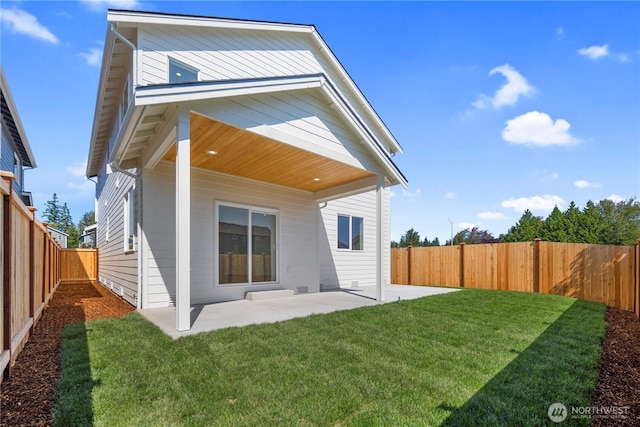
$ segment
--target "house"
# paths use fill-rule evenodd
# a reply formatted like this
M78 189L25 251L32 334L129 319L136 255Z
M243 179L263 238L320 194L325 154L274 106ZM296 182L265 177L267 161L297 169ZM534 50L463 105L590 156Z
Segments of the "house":
M55 242L62 248L67 248L68 236L68 234L63 232L58 229L51 227L47 225L46 227L47 231Z
M14 174L13 186L13 190L19 195L26 206L33 206L33 202L31 193L25 190L24 181L24 170L27 168L36 168L36 162L25 132L2 67L0 67L1 129L0 162L0 170L10 172Z
M107 14L108 23L86 175L97 178L96 194L97 244L99 250L100 282L139 308L176 306L176 330L189 330L191 305L243 299L248 292L288 289L296 293L315 292L332 287L375 286L377 299L384 299L384 284L390 281L390 186L408 183L391 158L401 147L313 26L292 24L110 9Z
M95 248L97 224L92 224L84 228L83 232L80 237L80 243L82 248Z

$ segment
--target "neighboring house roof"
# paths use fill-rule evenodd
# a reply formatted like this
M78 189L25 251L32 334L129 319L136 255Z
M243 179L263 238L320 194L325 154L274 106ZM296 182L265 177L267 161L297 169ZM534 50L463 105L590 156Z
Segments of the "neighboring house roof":
M16 146L17 153L20 157L23 166L31 168L35 168L37 165L21 121L1 65L0 66L0 81L1 109L2 123Z
M396 182L406 186L406 179L390 158L389 153L402 152L402 148L377 114L322 38L313 25L304 25L261 21L121 10L109 10L108 21L112 24L134 24L171 25L243 30L306 34L315 52L329 65L349 95L349 102L324 73L310 75L292 75L245 79L206 81L157 85L138 86L134 89L136 106L142 106L161 101L167 103L227 96L233 96L279 90L288 90L300 88L318 88L349 117L356 129L370 147L371 151ZM113 152L108 152L112 126L117 116L117 97L111 94L123 86L116 82L126 79L125 67L118 63L127 51L127 41L117 40L115 33L108 28L105 46L87 169L87 176L97 176L106 155L112 161L123 147L114 147ZM133 30L123 26L122 35L135 40ZM370 131L375 128L378 138Z
M68 234L58 229L49 226L45 227L50 231L63 235L68 237Z

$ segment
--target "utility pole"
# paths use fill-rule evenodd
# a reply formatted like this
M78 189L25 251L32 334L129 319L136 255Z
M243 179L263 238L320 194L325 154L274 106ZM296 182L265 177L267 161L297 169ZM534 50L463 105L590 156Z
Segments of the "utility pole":
M450 222L451 226L451 232L450 245L453 245L453 222L448 218L446 219Z

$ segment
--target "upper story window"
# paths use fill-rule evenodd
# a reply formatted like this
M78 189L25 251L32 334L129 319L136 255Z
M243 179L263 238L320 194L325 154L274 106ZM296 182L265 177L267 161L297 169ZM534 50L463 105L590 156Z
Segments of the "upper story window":
M17 153L14 153L14 159L13 172L17 183L20 184L22 179L22 169L21 162L20 158Z
M180 62L172 58L169 58L169 83L192 82L198 81L198 70L194 68Z

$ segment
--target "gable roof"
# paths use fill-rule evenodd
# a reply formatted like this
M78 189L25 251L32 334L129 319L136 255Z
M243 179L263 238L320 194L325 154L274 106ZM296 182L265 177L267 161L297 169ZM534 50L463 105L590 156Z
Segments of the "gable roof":
M99 87L86 176L97 176L105 155L110 135L110 129L115 117L114 107L105 108L104 101L106 89L115 81L111 68L112 57L117 42L120 47L126 46L136 48L130 40L123 40L118 33L120 23L123 27L140 24L191 26L196 27L261 31L271 31L306 34L316 52L329 64L348 92L353 104L349 111L360 125L367 123L365 129L375 129L382 137L391 154L398 152L402 152L402 148L317 31L313 25L294 24L288 23L177 14L112 9L108 10L108 21L114 30L108 29L106 39ZM373 137L371 141L371 148L379 156L384 157L383 164L393 164L380 141ZM136 86L136 100L142 92L152 88L152 86ZM406 180L394 164L395 175L402 177L398 180L406 186ZM202 82L198 85L213 84L217 82ZM297 78L309 76L288 76L284 78ZM162 85L164 89L170 88L172 84ZM323 76L323 80L328 80L328 76ZM113 67L121 70L123 67ZM274 77L269 80L278 80Z
M6 127L7 132L10 136L16 147L17 152L23 165L34 169L37 165L21 121L1 65L0 66L0 103L2 122L3 127Z

